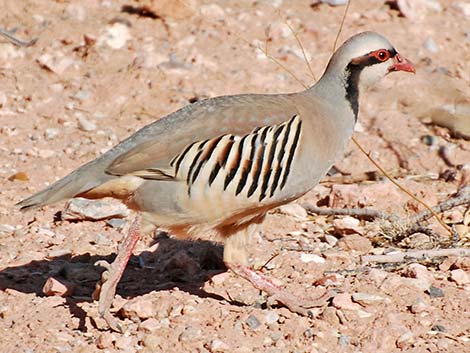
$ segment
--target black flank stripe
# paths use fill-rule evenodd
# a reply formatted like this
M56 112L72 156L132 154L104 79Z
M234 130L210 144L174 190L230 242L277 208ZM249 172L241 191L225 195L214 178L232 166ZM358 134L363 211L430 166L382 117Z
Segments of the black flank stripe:
M256 190L258 186L259 180L261 173L264 158L264 154L266 147L265 142L266 134L267 136L268 127L265 127L261 135L260 142L260 148L258 151L257 155L256 162L253 169L254 171L253 177L253 181L247 194L247 197L250 197Z
M188 195L190 195L190 182L192 173L198 161L199 157L200 157L204 150L203 148L208 141L209 140L204 140L198 147L198 151L191 163L190 167L187 174L187 178L186 182L188 186Z
M236 194L237 195L242 191L246 184L247 179L252 167L253 163L254 156L256 148L255 148L257 136L258 135L254 134L252 136L250 148L251 148L249 159L244 161L244 164L241 177L237 187Z
M243 151L244 143L248 135L245 135L240 139L239 143L239 147L237 153L237 157L235 162L232 162L232 165L230 170L226 177L224 184L224 190L226 190L230 183L232 181L236 174L239 168L241 163L241 159Z
M211 185L217 176L221 168L221 164L218 162L217 161L212 171L211 172L209 179L209 186L211 186Z
M280 177L282 173L282 163L285 153L286 146L288 141L291 129L291 127L295 119L295 116L287 123L286 128L284 134L282 143L281 148L278 155L278 167L275 174L271 189L270 196L271 197L273 196L276 189L279 183Z
M196 180L200 171L205 163L210 159L213 152L219 143L223 136L218 137L218 138L211 140L210 145L205 149L205 153L200 160L198 165L192 176L191 184L192 183L193 184Z
M221 156L223 157L222 161L220 161L221 166L225 167L227 161L231 151L231 149L234 143L234 135L230 135L230 140L228 141L226 146L224 150L222 151Z
M261 201L266 197L268 186L269 180L272 173L272 163L274 159L276 149L278 141L278 138L282 131L285 126L286 125L282 125L277 127L273 135L270 148L269 155L265 170L265 173L263 177L263 181L261 193L259 200L260 201Z
M301 130L302 121L300 120L299 120L292 145L290 149L288 158L285 171L284 172L283 179L281 183L281 189L284 187L287 180L287 178L290 172L290 168L297 146L299 141Z
M194 142L187 146L185 150L179 156L175 157L176 158L175 175L175 176L177 175L182 161L191 148L193 147L196 142ZM172 166L175 160L174 158L171 163L170 162L170 166Z

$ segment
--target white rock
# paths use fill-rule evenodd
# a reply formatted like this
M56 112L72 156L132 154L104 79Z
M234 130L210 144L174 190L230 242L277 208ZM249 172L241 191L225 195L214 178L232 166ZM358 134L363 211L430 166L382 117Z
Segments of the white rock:
M325 3L332 6L339 6L347 4L348 0L320 0L320 2Z
M78 4L69 4L66 8L66 10L67 14L77 21L81 22L85 21L86 17L86 12L84 7Z
M203 5L200 7L200 11L203 16L211 20L214 20L219 21L224 20L225 16L225 12L223 8L216 4L206 4L208 5Z
M99 220L111 218L125 218L129 213L128 209L123 204L109 200L89 200L81 198L74 198L67 203L62 215L62 219L67 220Z
M47 128L45 131L44 135L47 140L51 140L55 138L59 133L59 130L55 128Z
M469 284L470 282L470 275L465 271L461 269L456 269L451 271L451 280L455 282L458 285L462 285Z
M82 115L79 115L78 118L78 126L80 130L87 132L94 131L96 128L96 124L87 119Z
M5 93L4 92L0 92L0 108L2 108L6 105L7 99L7 97Z
M296 218L301 220L305 220L308 218L308 214L306 210L303 207L296 203L288 203L290 204L286 204L279 207L279 211L284 214L295 217Z
M71 57L66 56L62 53L58 52L53 55L46 53L37 58L37 62L44 68L53 72L59 75L63 73L73 65L76 63Z
M336 232L340 234L350 234L354 233L361 234L363 233L363 229L360 225L360 221L359 220L355 218L350 216L346 216L346 217L334 219L333 222L333 226Z
M101 46L105 45L113 49L119 49L123 48L126 44L132 37L130 33L129 28L125 25L121 23L115 23L112 25L106 27L103 34L97 38L97 45Z
M460 2L453 5L453 7L458 11L464 14L464 16L470 16L470 2Z
M325 259L319 255L307 253L302 253L300 257L301 261L305 263L309 263L311 262L319 264L321 264L325 263Z
M272 310L267 313L266 312L265 318L265 322L267 325L271 325L275 323L279 320L279 314L275 311Z
M423 45L425 49L431 53L436 53L440 50L439 49L436 43L433 39L432 37L428 37L424 42Z

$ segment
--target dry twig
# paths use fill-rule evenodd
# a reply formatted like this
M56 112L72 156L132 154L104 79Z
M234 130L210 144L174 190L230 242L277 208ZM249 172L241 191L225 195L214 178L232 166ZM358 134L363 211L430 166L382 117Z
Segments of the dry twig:
M13 44L17 46L26 47L32 46L33 45L37 42L38 38L33 38L32 40L28 41L24 41L18 38L8 31L0 28L0 35L4 37L8 40Z
M395 263L407 261L422 261L440 257L447 257L451 256L462 257L470 257L470 248L448 248L446 249L424 250L416 250L405 252L398 252L382 255L365 255L361 257L362 262L391 263Z

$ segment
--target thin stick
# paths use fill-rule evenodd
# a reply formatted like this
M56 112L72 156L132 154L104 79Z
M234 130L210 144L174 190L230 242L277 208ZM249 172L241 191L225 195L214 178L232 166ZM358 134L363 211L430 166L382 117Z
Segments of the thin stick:
M310 62L307 57L305 49L302 43L297 34L294 30L292 26L289 24L287 20L284 20L285 24L287 25L295 39L296 39L297 43L301 50L305 63L306 63L313 81L316 81L316 78L312 68L310 64Z
M398 183L384 168L373 159L370 155L358 142L353 136L352 140L356 145L375 167L389 179L396 187L409 196L414 200L424 206L450 234L453 237L453 232L451 228L446 224L444 222L439 216L431 207L414 195L409 191Z
M352 0L349 0L347 3L343 16L337 35L334 42L332 51L333 53L336 49L337 44L338 40L343 28L348 11Z
M424 250L416 250L405 252L400 252L392 253L384 255L365 255L361 257L362 262L391 263L395 263L407 261L420 261L428 260L433 258L454 256L457 257L470 257L470 248L448 248L446 249Z
M380 218L390 220L396 220L396 216L390 215L380 211L374 209L366 208L334 208L316 207L309 203L304 203L300 205L308 212L313 213L319 215L324 215L328 216L333 215L345 215L352 216L360 218Z
M32 40L28 41L24 41L19 39L9 32L5 30L0 28L0 35L4 37L9 40L12 44L17 45L15 46L28 47L33 45L37 42L38 38L33 38Z

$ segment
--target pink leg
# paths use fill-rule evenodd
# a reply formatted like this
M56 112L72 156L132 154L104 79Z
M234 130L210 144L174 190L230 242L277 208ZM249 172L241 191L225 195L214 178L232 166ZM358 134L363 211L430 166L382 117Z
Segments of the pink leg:
M303 316L310 316L311 314L309 308L324 306L331 295L327 292L317 299L310 301L306 301L295 296L289 293L284 289L274 284L269 277L258 271L253 270L247 266L236 264L226 263L224 264L237 275L247 280L256 288L265 292L269 295L271 300L275 300L283 304L291 311L299 314Z
M99 313L105 320L111 329L122 333L123 329L116 318L111 315L110 310L115 294L117 285L123 273L135 246L140 238L140 234L139 230L140 226L140 217L137 217L131 225L128 233L123 242L119 245L118 254L113 263L111 264L103 260L95 263L95 265L105 267L106 269L102 274L101 282L97 284L93 297L96 298L99 296L99 302L98 309Z

